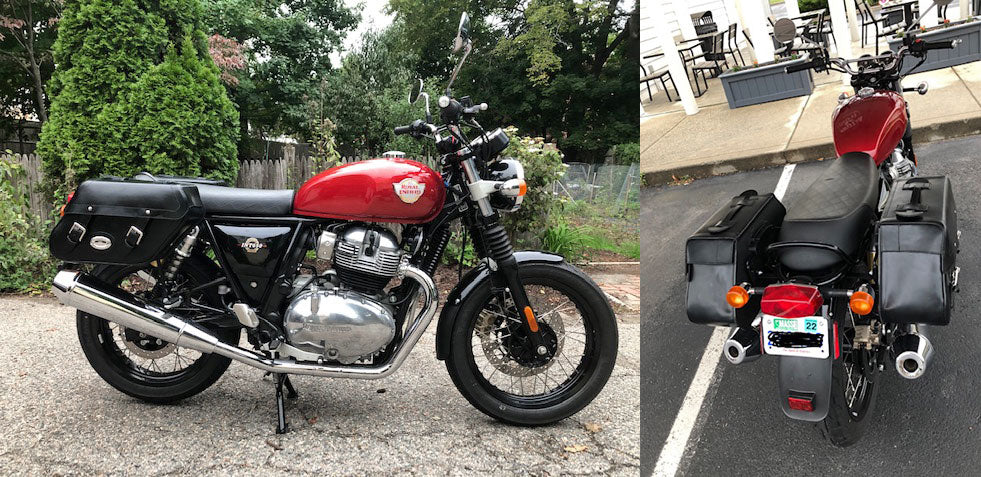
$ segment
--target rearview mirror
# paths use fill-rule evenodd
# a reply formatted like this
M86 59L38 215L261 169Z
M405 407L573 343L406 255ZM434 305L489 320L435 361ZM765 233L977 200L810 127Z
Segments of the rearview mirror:
M787 44L794 41L796 34L796 26L793 21L785 18L780 18L773 26L773 34L776 41L782 44Z
M470 39L470 22L468 14L464 12L461 17L458 29L457 35L454 41L453 53L456 53L463 49L466 44Z
M423 91L424 85L422 78L417 78L413 83L410 89L408 100L409 104L415 104L418 100L420 96Z

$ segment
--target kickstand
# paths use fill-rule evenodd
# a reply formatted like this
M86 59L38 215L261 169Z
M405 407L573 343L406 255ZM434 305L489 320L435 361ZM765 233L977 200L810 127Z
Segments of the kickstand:
M283 391L284 385L287 390L287 399L296 399L298 395L295 389L289 379L288 375L277 372L276 377L277 382L276 387L276 399L278 418L276 434L285 434L289 427L286 421Z

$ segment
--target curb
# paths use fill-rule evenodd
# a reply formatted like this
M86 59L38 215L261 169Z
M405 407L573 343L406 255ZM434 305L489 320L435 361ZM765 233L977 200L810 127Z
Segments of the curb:
M770 153L731 158L705 164L681 167L669 170L642 173L642 187L652 187L666 185L675 181L674 177L685 177L697 179L780 166L790 163L812 162L835 156L834 143L830 142ZM981 134L981 116L959 120L932 124L914 128L913 133L918 143L923 143Z

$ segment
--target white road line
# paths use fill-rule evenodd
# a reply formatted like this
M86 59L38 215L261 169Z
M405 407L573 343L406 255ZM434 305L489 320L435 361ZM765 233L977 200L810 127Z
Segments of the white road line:
M715 382L713 378L720 362L724 345L730 331L728 327L717 327L712 333L689 388L656 463L653 475L657 477L674 477L677 473L683 457L690 443L690 439L704 401L708 392ZM788 164L784 168L774 192L778 200L782 199L789 184L796 165Z

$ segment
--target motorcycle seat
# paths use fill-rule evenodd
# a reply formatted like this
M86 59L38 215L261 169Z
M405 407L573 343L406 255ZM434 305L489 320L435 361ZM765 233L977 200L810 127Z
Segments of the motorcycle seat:
M845 154L833 161L826 169L787 210L778 238L779 242L807 242L835 246L850 257L855 256L864 237L873 224L878 198L878 176L876 164L870 155L858 151ZM826 271L840 264L842 257L832 251L814 247L799 246L780 250L779 260L785 268L799 272L815 272Z
M292 215L293 200L295 191L291 190L270 190L238 188L199 184L197 187L206 215L272 216L287 216Z

